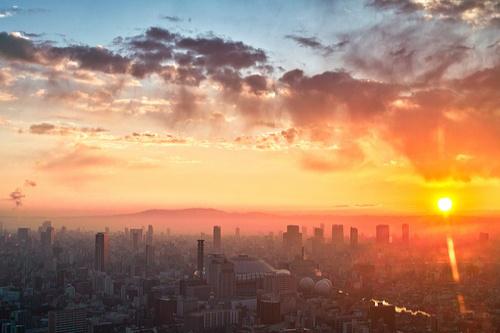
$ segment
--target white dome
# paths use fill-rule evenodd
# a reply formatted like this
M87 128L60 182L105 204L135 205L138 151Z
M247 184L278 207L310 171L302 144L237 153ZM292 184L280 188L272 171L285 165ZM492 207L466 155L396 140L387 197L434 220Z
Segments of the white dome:
M308 292L312 291L315 285L313 279L309 277L305 277L301 279L299 283L299 288L301 291Z
M314 289L316 294L325 296L329 294L331 292L332 286L331 281L330 281L327 279L322 279L315 284Z
M280 275L281 276L285 275L287 276L291 275L290 271L285 269L280 269L276 271L276 275Z

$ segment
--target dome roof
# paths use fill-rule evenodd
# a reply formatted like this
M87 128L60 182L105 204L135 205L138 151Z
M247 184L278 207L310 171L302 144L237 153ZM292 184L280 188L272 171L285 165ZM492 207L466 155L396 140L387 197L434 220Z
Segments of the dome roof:
M305 277L301 279L299 283L299 288L301 291L308 292L312 291L313 287L314 289L315 284L312 278L308 277Z
M234 269L236 274L261 274L272 273L276 271L273 267L263 260L245 255L240 255L229 259L234 265Z
M326 279L323 279L315 283L314 289L316 294L325 296L329 294L330 293L332 288L332 284L330 280Z
M291 273L289 270L284 269L280 269L275 271L277 275L284 276L284 275L288 276L292 274Z

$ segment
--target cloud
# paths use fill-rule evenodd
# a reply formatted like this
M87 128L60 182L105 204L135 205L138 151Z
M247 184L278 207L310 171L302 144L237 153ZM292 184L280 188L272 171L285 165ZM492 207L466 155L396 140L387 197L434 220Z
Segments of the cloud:
M330 45L326 45L319 40L313 36L303 36L290 34L285 36L285 38L290 39L294 41L299 45L303 47L310 48L321 52L325 55L329 55L334 52L340 50L347 44L348 44L348 40L343 40L334 44Z
M173 16L165 15L160 17L163 19L171 22L180 22L183 20L179 17L177 16Z
M462 21L475 25L497 25L500 18L500 2L497 0L458 0L454 1L444 0L432 0L428 1L410 0L371 0L369 3L370 6L381 9L390 9L395 10L400 13L412 13L419 12L423 14L427 17L431 17L439 19Z
M469 44L468 36L463 30L460 24L445 22L427 22L422 19L404 19L397 17L351 33L347 34L350 42L344 49L342 58L347 67L356 72L374 79L397 83L412 84L429 84L434 83L448 76L457 74L462 68L468 68L462 64L473 54L473 49Z
M353 78L349 73L340 71L334 72L327 72L307 77L302 70L297 69L285 73L279 80L288 88L283 98L295 124L299 126L312 125L320 123L326 124L341 119L363 121L383 112L386 108L388 102L397 96L400 90L398 86L384 83Z
M9 200L13 201L14 202L16 207L19 207L23 205L23 201L26 196L19 188L14 191L10 193Z
M31 9L26 8L22 8L18 6L12 6L8 8L0 8L0 19L15 16L13 15L24 14L32 14L37 13L46 12L46 10L41 8L29 8Z
M40 123L31 125L29 129L30 133L35 134L63 135L78 134L95 134L105 132L108 130L98 127L82 127L59 125L55 125L51 123Z

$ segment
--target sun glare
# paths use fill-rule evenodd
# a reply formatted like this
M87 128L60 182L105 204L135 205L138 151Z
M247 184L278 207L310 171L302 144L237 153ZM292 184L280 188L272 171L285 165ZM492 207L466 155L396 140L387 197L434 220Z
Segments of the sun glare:
M439 210L445 213L450 211L452 209L453 203L451 199L447 197L442 197L444 198L440 198L437 203Z

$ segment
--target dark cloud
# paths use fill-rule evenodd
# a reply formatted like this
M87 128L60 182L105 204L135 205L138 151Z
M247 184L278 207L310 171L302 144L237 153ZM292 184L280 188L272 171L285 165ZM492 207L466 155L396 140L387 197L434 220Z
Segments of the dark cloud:
M258 95L268 90L268 86L266 77L261 75L256 74L252 75L251 75L244 78L244 81L249 87L252 92Z
M296 42L299 46L310 48L321 52L325 55L329 55L335 51L341 50L348 42L348 40L343 40L334 44L330 45L326 45L319 40L315 37L311 36L287 35L286 34L285 38L290 39Z
M36 46L30 40L4 32L0 32L0 56L9 60L15 60L31 62L36 62L38 57L37 56L38 50Z
M16 207L19 207L23 205L23 201L26 196L19 188L14 191L10 193L9 197L9 201L10 200L14 202Z
M387 105L399 92L399 86L372 81L356 79L346 72L326 72L308 77L300 70L296 69L285 73L279 80L288 87L289 93L283 98L295 123L300 126L333 121L338 117L346 117L350 119L361 121L368 119L386 110Z

